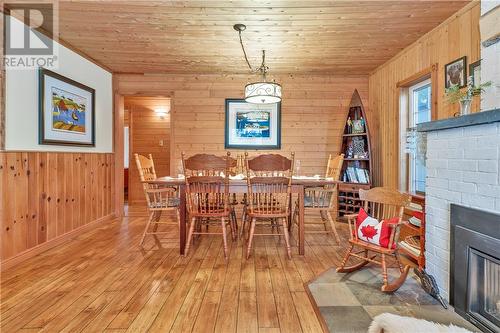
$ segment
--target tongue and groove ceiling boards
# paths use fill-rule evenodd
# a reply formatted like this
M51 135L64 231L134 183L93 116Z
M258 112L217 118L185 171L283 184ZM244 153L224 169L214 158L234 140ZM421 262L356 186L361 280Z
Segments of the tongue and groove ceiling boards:
M243 36L252 63L260 63L261 50L266 49L266 61L272 73L327 74L367 74L436 26L470 1L294 1L265 0L247 1L107 1L63 1L59 2L59 30L61 39L117 73L246 73L247 69L233 24L242 22L248 27Z

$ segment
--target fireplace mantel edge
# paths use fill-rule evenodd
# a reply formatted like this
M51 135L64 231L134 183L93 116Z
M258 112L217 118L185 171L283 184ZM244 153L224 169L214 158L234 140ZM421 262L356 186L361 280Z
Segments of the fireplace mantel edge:
M491 123L500 122L500 109L496 109L492 110L473 113L469 115L462 116L434 121L417 124L417 132L426 132L471 126Z

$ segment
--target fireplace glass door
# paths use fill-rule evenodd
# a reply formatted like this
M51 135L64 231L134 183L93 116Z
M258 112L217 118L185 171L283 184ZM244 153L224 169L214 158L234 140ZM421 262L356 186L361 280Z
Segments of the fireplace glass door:
M468 310L469 314L489 328L494 332L500 327L500 259L488 255L474 249L470 248L469 256L468 289Z

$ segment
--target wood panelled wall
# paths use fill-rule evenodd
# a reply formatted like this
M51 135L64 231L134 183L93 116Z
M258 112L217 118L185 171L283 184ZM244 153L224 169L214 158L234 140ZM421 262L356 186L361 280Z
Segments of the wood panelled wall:
M137 153L146 156L151 153L153 157L155 165L155 169L158 176L165 176L170 175L170 113L164 116L160 116L154 112L154 109L160 107L164 108L170 105L170 99L161 97L125 97L125 108L128 112L128 119L130 142L129 183L128 203L132 205L137 204L145 204L146 201L144 196L143 187L139 180L139 176L133 153Z
M375 70L369 78L370 109L374 114L379 133L374 142L378 148L375 153L374 177L377 184L398 188L399 160L399 112L398 108L399 98L396 87L397 83L404 80L434 64L438 63L437 110L436 114L438 119L451 117L459 110L457 105L449 105L444 99L444 65L462 56L467 56L467 65L478 60L480 56L480 33L479 28L480 2L472 2L433 30L405 49L395 57ZM472 111L479 111L479 100L476 100Z
M326 166L328 154L339 154L340 139L353 90L357 88L364 102L368 107L368 78L364 76L345 76L307 75L274 77L283 86L282 119L282 146L281 153L296 152L296 159L301 160L301 171L310 174L322 174ZM172 155L171 172L176 175L182 151L191 154L203 152L208 153L221 154L224 150L225 98L241 98L245 83L257 77L241 75L131 75L117 75L118 91L124 95L157 95L170 96L172 100ZM240 151L232 154L244 153Z
M48 243L99 221L113 213L113 173L114 167L113 154L87 153L35 152L0 152L1 224L1 256L2 262Z

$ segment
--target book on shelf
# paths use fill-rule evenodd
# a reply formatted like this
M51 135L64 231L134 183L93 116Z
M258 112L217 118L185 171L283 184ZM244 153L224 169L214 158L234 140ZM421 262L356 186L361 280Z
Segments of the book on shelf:
M347 167L344 174L344 181L350 182L353 183L361 183L366 184L370 183L370 179L368 170L363 168L351 167Z
M420 257L420 250L406 242L407 241L402 241L398 243L399 247L412 254L418 257L419 255Z
M421 225L421 219L418 218L414 216L413 216L409 218L408 222L413 225L417 227L420 227Z

